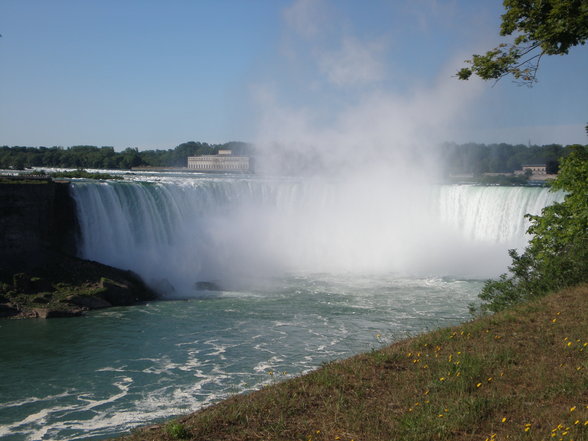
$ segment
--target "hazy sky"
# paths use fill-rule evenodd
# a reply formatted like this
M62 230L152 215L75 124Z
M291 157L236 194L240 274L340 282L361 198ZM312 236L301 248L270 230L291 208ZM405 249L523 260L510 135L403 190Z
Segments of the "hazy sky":
M189 140L218 143L234 140L253 141L300 135L298 131L339 132L352 125L356 137L367 136L375 119L382 138L411 124L416 128L406 136L430 129L440 141L534 143L588 143L584 128L588 120L588 47L574 48L568 56L544 57L537 84L532 88L518 86L507 79L500 82L460 81L451 77L471 53L481 53L497 44L502 5L500 0L209 0L175 1L135 0L0 0L0 145L65 146L84 144L122 148L170 148Z

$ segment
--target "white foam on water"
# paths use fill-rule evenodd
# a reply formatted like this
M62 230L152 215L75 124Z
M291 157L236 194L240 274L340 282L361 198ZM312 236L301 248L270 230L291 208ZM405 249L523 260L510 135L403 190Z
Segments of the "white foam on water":
M12 407L16 407L23 406L29 404L48 401L51 401L65 397L76 395L67 391L60 394L51 395L43 397L29 397L19 400L2 403L2 408L5 409Z
M92 411L98 407L111 404L125 397L128 393L130 384L134 381L129 377L122 377L112 384L121 392L102 399L92 398L91 393L79 394L74 404L64 406L60 405L48 407L37 412L32 413L28 415L23 419L9 424L0 426L0 436L17 435L22 435L29 441L48 440L47 436L55 436L51 433L57 433L61 430L70 428L88 430L99 428L110 427L102 425L93 425L92 420L102 420L104 417L94 417L93 419L80 421L70 420L66 422L59 422L60 419L69 414ZM69 393L52 396L51 400L62 398L68 396L76 396L76 394ZM39 401L48 401L49 397L44 399ZM28 400L28 403L35 402L34 400Z

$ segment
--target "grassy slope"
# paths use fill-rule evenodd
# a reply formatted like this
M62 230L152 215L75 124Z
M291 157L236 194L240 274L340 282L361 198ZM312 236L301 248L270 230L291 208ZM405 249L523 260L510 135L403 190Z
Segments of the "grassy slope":
M251 394L237 396L165 425L138 430L124 440L159 440L182 439L207 440L353 440L357 441L380 440L424 441L431 440L584 440L588 440L588 285L564 291L502 313L476 320L458 327L436 331L343 361L330 363L307 375L273 385Z

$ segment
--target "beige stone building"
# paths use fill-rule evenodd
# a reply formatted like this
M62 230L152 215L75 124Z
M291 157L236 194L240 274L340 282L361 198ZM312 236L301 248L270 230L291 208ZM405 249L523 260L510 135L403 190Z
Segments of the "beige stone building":
M242 156L233 156L231 150L220 150L218 155L213 155L193 156L187 158L187 168L193 171L212 172L242 172L249 173L253 172L253 164L250 157Z
M530 164L528 165L522 165L522 174L524 174L528 170L530 171L532 175L545 175L547 174L546 165L544 164Z
M513 173L516 175L524 175L529 173L529 180L534 181L544 181L557 178L557 174L547 174L547 166L544 164L528 164L526 165L522 165L521 170L517 170Z

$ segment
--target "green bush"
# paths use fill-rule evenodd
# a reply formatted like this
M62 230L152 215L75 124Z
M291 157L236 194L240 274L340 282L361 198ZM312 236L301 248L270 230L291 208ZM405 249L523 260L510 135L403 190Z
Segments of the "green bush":
M527 232L533 236L521 255L515 250L509 250L512 261L507 274L502 274L498 280L487 281L479 297L484 301L481 307L482 311L496 312L519 302L534 298L562 288L588 281L588 146L576 145L566 158L562 160L559 175L551 185L551 189L564 191L566 195L563 202L554 204L543 209L541 215L526 215L532 222Z

